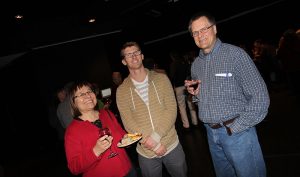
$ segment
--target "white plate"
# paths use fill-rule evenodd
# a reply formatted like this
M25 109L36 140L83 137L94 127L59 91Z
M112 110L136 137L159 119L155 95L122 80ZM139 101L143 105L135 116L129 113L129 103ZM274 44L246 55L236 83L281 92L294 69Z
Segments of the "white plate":
M136 136L135 136L133 141L132 137L128 136L122 139L117 145L119 147L125 147L134 143L138 141L142 138L142 135L140 134ZM121 142L125 142L126 143L121 143Z

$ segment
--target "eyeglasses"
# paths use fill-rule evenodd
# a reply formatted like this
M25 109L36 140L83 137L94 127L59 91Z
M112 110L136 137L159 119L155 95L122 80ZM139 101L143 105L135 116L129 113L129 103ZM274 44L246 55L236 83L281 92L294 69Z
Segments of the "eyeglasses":
M141 50L137 50L137 51L130 53L124 54L124 58L133 58L134 56L138 56L142 54Z
M208 32L209 29L213 26L215 25L213 24L207 27L205 27L197 31L194 31L191 33L192 37L196 37L200 35L201 34Z
M94 91L92 90L88 90L88 91L84 93L80 93L79 95L73 97L73 99L80 98L78 97L83 97L87 95L94 94Z

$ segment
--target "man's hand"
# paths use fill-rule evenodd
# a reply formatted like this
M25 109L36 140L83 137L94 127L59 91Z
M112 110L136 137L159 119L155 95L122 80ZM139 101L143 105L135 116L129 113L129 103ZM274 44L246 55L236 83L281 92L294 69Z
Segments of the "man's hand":
M151 136L147 136L141 144L146 148L150 150L153 150L158 144L159 143L154 140L153 139Z
M184 85L189 93L193 95L197 95L199 94L200 86L201 81L199 80L185 80L184 83L185 83Z
M160 144L159 148L155 151L154 151L157 156L163 156L167 151L166 147L162 144Z

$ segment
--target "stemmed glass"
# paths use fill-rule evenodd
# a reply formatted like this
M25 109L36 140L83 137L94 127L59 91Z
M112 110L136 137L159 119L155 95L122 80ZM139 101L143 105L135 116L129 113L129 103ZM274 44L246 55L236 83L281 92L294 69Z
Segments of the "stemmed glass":
M193 87L194 88L194 92L195 94L195 90L199 87L200 81L198 80L192 80L191 77L188 77L188 81L191 83L187 86L189 87ZM192 98L192 102L195 103L200 101L198 97L194 94L191 95L193 95Z
M109 128L105 127L101 128L99 130L99 137L102 137L106 135L111 136L111 130L110 132ZM111 146L109 147L110 153L108 157L109 158L115 157L115 156L119 154L115 152L114 153L111 149Z
M199 82L196 80L192 80L191 86L190 84L189 87L193 87L194 89L194 93L195 91L199 86ZM193 95L192 99L192 103L193 101L194 103L200 101L198 97L195 95Z

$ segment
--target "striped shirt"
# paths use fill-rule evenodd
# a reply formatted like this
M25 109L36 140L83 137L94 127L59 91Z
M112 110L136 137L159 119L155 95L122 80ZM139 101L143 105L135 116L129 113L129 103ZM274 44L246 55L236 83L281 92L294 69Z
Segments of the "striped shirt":
M145 103L147 105L149 105L148 92L148 75L147 75L144 81L140 82L136 81L133 79L131 79L134 85L135 86L138 93L142 99Z
M214 47L209 54L205 54L200 50L199 55L192 64L191 72L192 78L201 80L199 96L197 95L200 100L198 105L199 109L199 118L205 123L219 123L237 116L239 116L230 127L233 132L239 132L254 126L263 120L267 113L270 102L268 92L265 84L260 74L251 58L243 49L229 44L223 43L218 39L217 40Z

